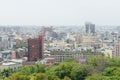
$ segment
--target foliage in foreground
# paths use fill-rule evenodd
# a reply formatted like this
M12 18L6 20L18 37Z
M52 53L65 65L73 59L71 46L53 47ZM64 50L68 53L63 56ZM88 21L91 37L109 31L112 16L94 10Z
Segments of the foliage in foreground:
M69 61L61 62L60 64L53 66L49 67L45 67L45 65L39 64L41 65L28 66L22 67L18 69L15 73L10 69L1 71L0 74L0 80L120 80L120 58L111 58L113 59L103 57L101 56L95 56L97 57L93 57L87 60L85 64L81 64L76 62L77 61Z

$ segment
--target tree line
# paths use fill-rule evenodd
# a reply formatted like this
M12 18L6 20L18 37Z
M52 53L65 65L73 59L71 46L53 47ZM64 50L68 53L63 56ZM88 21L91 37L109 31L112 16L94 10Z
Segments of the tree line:
M13 69L7 69L0 71L0 80L120 80L120 58L108 58L101 56L96 56L91 58L90 58L86 60L86 63L78 63L78 62L73 60L69 60L62 62L57 65L52 66L48 67L44 66L46 65L40 64L29 66L25 66L20 68L15 72L11 70Z

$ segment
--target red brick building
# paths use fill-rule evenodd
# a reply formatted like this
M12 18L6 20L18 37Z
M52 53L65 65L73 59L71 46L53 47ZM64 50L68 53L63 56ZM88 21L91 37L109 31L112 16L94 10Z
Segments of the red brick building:
M30 39L28 39L28 61L37 61L35 60L43 59L43 54L44 50L43 52L44 48L44 41L43 36L39 36L38 38Z

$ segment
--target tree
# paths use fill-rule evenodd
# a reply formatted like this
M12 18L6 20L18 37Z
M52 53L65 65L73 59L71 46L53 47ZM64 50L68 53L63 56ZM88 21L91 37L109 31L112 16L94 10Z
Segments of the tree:
M71 77L71 71L73 66L77 65L77 63L75 62L62 62L62 64L61 62L55 70L55 75L62 79L66 76L69 77Z
M85 80L109 80L109 78L105 76L103 76L100 74L93 74L92 76L88 76Z
M105 57L101 56L97 56L93 57L89 59L86 61L88 65L92 66L95 70L99 72L104 70L108 65L108 63L109 59Z
M109 63L108 66L116 66L120 67L120 58L111 58L113 59L109 59Z
M31 80L47 80L47 76L43 73L39 73L35 74Z
M48 75L47 78L49 80L61 80L56 76L52 75Z
M9 77L13 71L13 70L9 68L7 69L3 69L5 70L1 71L1 75L4 77Z
M71 80L69 77L65 76L63 80Z
M103 75L108 76L120 76L120 68L118 67L107 67L105 70L104 68Z
M47 68L46 72L47 71L46 73L48 74L57 76L62 79L66 76L69 77L71 77L71 73L72 67L78 64L77 62L73 61L69 61L67 62L61 62L59 65L48 68Z
M86 65L82 64L80 64L73 66L73 67L71 71L71 74L72 80L84 80L86 76L87 76L90 71L90 67Z
M8 78L11 80L30 80L30 77L29 76L17 73L14 74Z
M34 73L39 73L40 72L44 73L45 71L45 65L41 65L43 64L39 65L29 66L19 68L17 72L21 73L22 74L30 75Z

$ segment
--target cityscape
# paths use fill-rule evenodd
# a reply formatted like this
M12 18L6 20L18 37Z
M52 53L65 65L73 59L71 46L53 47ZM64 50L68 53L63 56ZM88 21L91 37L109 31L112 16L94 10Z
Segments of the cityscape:
M10 68L14 70L15 71L21 67L23 66L27 66L39 64L43 64L47 66L53 66L58 64L61 62L69 60L74 60L81 64L85 64L87 60L88 60L92 57L98 56L102 56L112 58L119 58L120 56L120 28L119 26L113 27L98 27L94 24L90 22L86 22L84 26L76 26L72 27L66 26L67 27L61 26L36 26L29 27L17 26L1 26L0 29L0 54L0 69L2 70Z
M120 80L120 8L120 0L0 0L0 80Z
M1 61L8 61L13 59L16 60L25 61L27 64L27 61L31 62L32 61L41 61L47 63L46 60L49 61L49 59L55 62L49 62L49 64L53 63L51 64L57 63L70 58L71 59L75 59L79 61L85 61L87 58L87 53L94 55L101 55L108 56L112 58L115 57L119 57L119 40L120 42L119 35L120 37L119 27L110 28L106 28L100 29L95 26L95 24L88 22L90 23L85 23L84 28L83 30L83 27L78 28L72 27L55 27L51 26L45 27L46 26L36 27L25 27L27 28L16 26L12 27L0 27L1 32L0 39L0 47L1 53L0 55ZM28 31L25 30L27 29Z

